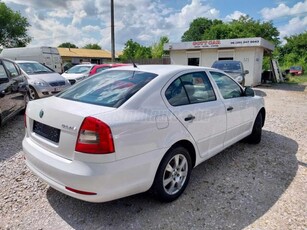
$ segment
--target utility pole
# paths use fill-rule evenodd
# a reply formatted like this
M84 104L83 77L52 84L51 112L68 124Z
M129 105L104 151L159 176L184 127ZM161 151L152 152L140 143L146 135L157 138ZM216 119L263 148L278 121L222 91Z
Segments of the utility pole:
M114 28L114 0L111 0L111 48L112 58L112 62L115 62L115 43Z

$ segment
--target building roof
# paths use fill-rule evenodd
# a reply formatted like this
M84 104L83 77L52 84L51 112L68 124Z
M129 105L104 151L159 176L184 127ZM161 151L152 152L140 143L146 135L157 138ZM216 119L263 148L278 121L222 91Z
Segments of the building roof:
M58 50L60 54L61 57L72 57L91 58L106 58L111 59L111 52L110 52L106 50L87 49L77 48L60 48L59 46Z

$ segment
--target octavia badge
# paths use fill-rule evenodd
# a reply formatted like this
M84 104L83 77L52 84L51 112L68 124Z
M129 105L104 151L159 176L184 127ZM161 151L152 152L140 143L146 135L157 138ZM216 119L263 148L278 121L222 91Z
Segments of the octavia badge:
M42 109L39 113L39 117L42 118L44 115L44 111Z

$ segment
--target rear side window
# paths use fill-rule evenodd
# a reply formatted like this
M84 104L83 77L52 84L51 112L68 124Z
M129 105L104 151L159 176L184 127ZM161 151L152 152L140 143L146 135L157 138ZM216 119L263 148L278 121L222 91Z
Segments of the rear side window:
M97 74L92 77L85 80L73 86L64 92L59 94L58 97L70 100L83 102L86 103L98 105L117 108L124 103L131 97L136 93L149 82L157 76L156 74L146 72L134 71L128 71L126 70L118 71L111 70Z
M0 80L3 79L7 79L8 77L3 65L1 63L0 66Z
M3 62L5 66L9 72L11 77L15 77L20 75L20 71L19 70L15 65L14 63L4 60L3 61Z

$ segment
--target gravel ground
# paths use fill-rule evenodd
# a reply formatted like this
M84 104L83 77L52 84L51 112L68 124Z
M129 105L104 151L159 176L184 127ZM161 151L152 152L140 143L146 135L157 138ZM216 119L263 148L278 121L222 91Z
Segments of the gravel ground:
M94 204L77 200L62 194L51 188L31 173L25 165L22 153L21 144L24 132L23 123L23 116L19 116L0 129L0 178L1 182L0 191L0 229L258 229L307 229L307 89L303 86L287 85L283 84L269 87L258 87L255 91L266 99L267 117L263 132L262 142L258 145L251 145L244 143L238 143L200 165L193 170L189 186L181 197L173 203L164 204L155 200L147 193L137 195L106 203Z

